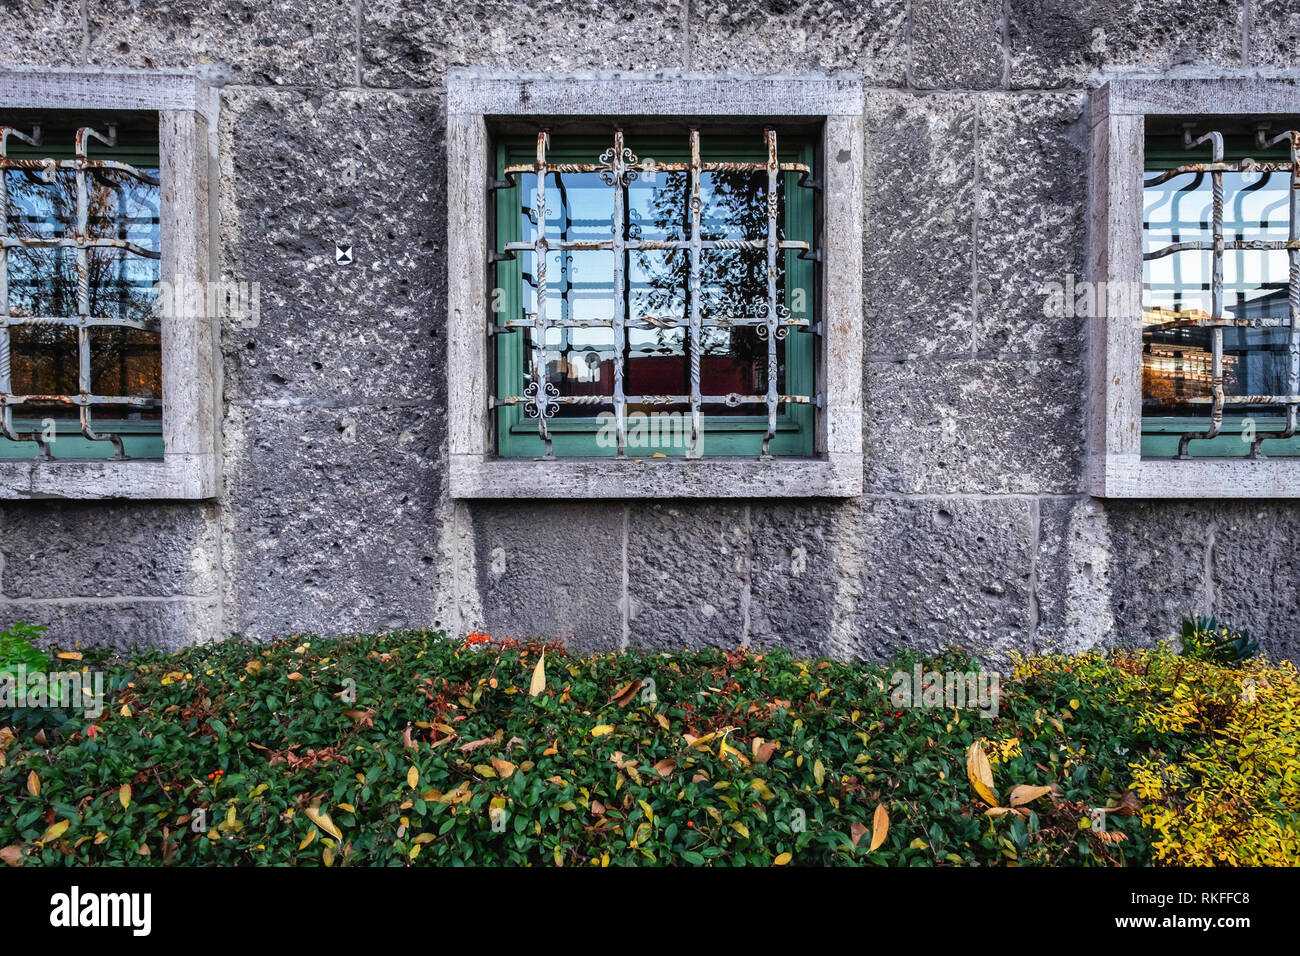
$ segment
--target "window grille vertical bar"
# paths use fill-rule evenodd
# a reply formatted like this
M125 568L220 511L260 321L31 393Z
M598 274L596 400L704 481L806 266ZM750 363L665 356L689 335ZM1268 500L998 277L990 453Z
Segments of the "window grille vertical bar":
M691 433L687 457L696 458L701 456L700 444L702 436L701 372L702 332L700 301L702 291L700 278L702 229L701 170L700 136L698 128L690 128L690 229L688 296L690 304L689 323L690 355L690 401Z
M1289 142L1292 167L1292 176L1289 198L1289 286L1288 290L1290 323L1287 346L1288 362L1288 397L1294 397L1300 393L1300 131L1289 131L1285 136ZM1293 401L1287 405L1287 423L1282 437L1293 437L1298 430L1300 410Z
M775 128L765 128L767 151L768 204L767 215L767 314L766 335L768 350L767 391L766 395L768 423L761 450L762 457L770 457L770 444L775 435L778 401L777 380L778 374L777 351L777 261L778 239L777 235L779 166Z
M547 202L546 193L548 130L540 130L537 138L536 203L537 236L534 245L534 262L537 294L537 309L534 319L534 338L531 356L531 381L529 388L538 424L539 435L545 444L545 458L553 457L553 442L547 423L547 399L550 388L546 375L547 291L548 240L546 232Z
M625 452L626 416L625 363L627 359L626 340L626 309L628 298L626 263L626 224L624 144L624 132L620 129L615 131L614 154L612 159L614 212L612 244L614 263L614 307L612 326L616 359L614 363L614 399L617 457L623 457Z
M20 440L12 429L12 410L7 400L12 390L11 376L10 315L8 284L9 247L0 242L0 397L4 400L0 407L0 436L15 441ZM7 169L0 167L0 241L8 238L7 193ZM7 140L10 135L15 135L26 141L32 141L8 127L0 127L0 158L7 157Z
M1194 439L1212 439L1220 433L1223 418L1224 398L1223 328L1220 324L1223 320L1223 259L1224 255L1223 210L1223 171L1216 168L1211 171L1212 195L1212 252L1211 319L1215 324L1211 330L1211 378L1212 398L1211 423L1206 431L1198 433L1185 433L1180 439L1178 454L1180 458L1189 457L1189 442ZM1186 147L1191 148L1209 141L1212 147L1212 164L1222 164L1224 157L1224 142L1222 133L1214 131L1193 139L1189 132L1186 138Z

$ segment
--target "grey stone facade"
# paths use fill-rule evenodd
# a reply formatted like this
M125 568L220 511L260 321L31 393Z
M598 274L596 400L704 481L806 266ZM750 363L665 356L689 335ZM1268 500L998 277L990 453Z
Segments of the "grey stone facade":
M1083 320L1044 318L1040 283L1085 271L1087 94L1102 67L1292 67L1300 30L1300 0L1074 0L945 3L932 0L691 0L613 5L585 0L515 2L130 0L4 0L0 5L0 64L200 70L221 87L219 261L223 277L261 284L260 322L223 327L223 492L214 502L7 502L0 506L0 622L46 622L60 641L178 646L202 637L429 627L567 638L580 648L783 645L805 654L885 656L895 647L1071 648L1170 635L1183 613L1212 613L1255 630L1275 656L1300 651L1300 504L1274 501L1099 501L1083 493L1087 363ZM446 484L444 73L453 66L853 72L866 84L864 496L847 501L452 502ZM356 263L335 266L334 240L352 241Z

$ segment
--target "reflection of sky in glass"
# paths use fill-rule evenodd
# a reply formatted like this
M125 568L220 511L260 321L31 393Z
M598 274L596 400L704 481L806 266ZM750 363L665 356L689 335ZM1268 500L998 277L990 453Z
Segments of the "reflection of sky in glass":
M1211 177L1207 174L1185 174L1145 191L1145 220L1144 251L1150 252L1175 242L1212 241ZM1286 240L1288 233L1289 176L1285 173L1224 173L1224 240ZM1144 264L1144 306L1210 312L1212 253L1195 249L1148 261ZM1230 316L1243 304L1286 286L1289 269L1286 251L1228 251L1223 255L1224 309Z
M1148 311L1144 319L1143 384L1144 414L1202 419L1209 415L1209 406L1186 403L1186 399L1212 395L1212 331L1203 328L1153 329L1148 326L1174 317ZM1212 180L1209 174L1188 173L1144 190L1144 252L1152 252L1172 243L1213 241ZM1224 173L1223 233L1225 241L1287 240L1289 231L1290 176L1285 172L1264 173ZM1289 265L1286 250L1226 250L1223 257L1223 316L1241 318L1289 316L1287 293ZM1285 328L1228 328L1223 331L1224 387L1226 395L1265 395L1286 392ZM1143 309L1211 314L1213 254L1211 250L1187 250L1144 262ZM1256 405L1251 414L1274 415L1280 410ZM1241 417L1242 411L1227 407L1226 418Z

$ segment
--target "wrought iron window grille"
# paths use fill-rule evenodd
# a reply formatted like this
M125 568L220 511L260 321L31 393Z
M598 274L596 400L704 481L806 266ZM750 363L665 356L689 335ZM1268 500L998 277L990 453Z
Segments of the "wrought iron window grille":
M498 323L488 318L490 338L530 329L529 382L520 393L489 399L489 407L520 405L526 418L534 420L548 459L555 457L549 423L562 405L613 406L617 458L626 457L627 406L689 405L690 425L686 458L701 457L702 411L703 405L764 405L768 419L759 457L769 460L781 405L822 405L820 394L782 394L779 390L778 344L792 331L821 336L821 324L813 318L794 317L778 293L778 255L794 250L801 259L819 259L809 242L779 238L778 180L785 173L798 173L797 187L819 189L809 164L779 160L776 129L767 126L763 133L766 157L765 162L701 161L699 128L689 129L689 162L658 162L651 158L639 159L625 143L624 131L616 130L613 143L592 163L553 163L548 160L550 130L538 130L535 162L509 165L504 170L505 179L488 183L493 190L516 186L519 174L536 175L536 234L533 240L504 242L502 253L488 249L489 263L513 259L518 252L535 253L536 311ZM689 394L628 395L625 390L626 359L621 348L616 349L612 395L563 395L546 379L548 328L610 328L616 344L624 341L627 329L685 329L689 344ZM551 318L547 312L547 253L554 251L610 251L613 255L612 315L609 319ZM701 176L711 172L767 174L766 234L747 238L702 239ZM762 393L705 395L701 388L702 329L751 327L767 345L766 388ZM569 239L547 235L547 174L596 174L613 192L613 217L609 239ZM744 314L703 317L701 307L701 255L707 250L753 250L766 252L766 295L758 298ZM685 251L688 255L687 311L684 317L628 314L626 254L635 251ZM688 173L690 231L687 239L646 240L629 217L625 188L641 174Z
M31 404L72 406L78 409L80 434L89 441L113 443L115 460L126 458L121 436L108 427L97 427L93 409L108 406L160 409L163 399L155 397L93 394L91 368L91 330L98 328L128 328L159 331L158 320L93 315L91 308L90 258L92 250L117 249L141 258L160 260L161 250L148 248L121 236L91 236L87 176L112 171L158 187L159 175L114 159L90 158L86 150L92 139L110 148L117 146L117 127L107 123L103 133L91 127L82 127L76 132L74 158L9 157L9 142L11 138L35 147L44 146L39 126L28 132L0 125L0 439L37 442L42 460L51 460L51 448L40 432L18 433L12 416L15 407ZM11 359L11 327L24 326L70 327L77 331L77 394L16 394L13 390ZM11 310L9 287L10 250L71 249L74 255L76 315L14 315ZM38 175L44 183L54 183L59 171L72 172L75 191L75 218L70 235L48 237L15 235L11 231L6 173L12 169Z
M1212 193L1210 239L1173 242L1143 254L1146 262L1189 251L1211 253L1210 315L1183 317L1143 327L1145 331L1210 328L1211 354L1210 395L1182 398L1186 404L1209 405L1210 425L1205 430L1181 435L1177 457L1188 459L1190 441L1215 439L1222 431L1225 406L1284 406L1286 413L1284 429L1259 430L1251 441L1249 458L1262 458L1261 444L1266 440L1287 439L1297 435L1300 413L1300 131L1293 130L1270 136L1266 129L1257 130L1255 144L1261 151L1288 144L1291 157L1286 161L1262 162L1247 158L1237 161L1224 161L1224 133L1214 130L1197 135L1190 126L1185 129L1183 147L1190 150L1209 145L1210 162L1192 162L1163 171L1143 181L1144 188L1154 187L1185 174L1210 175ZM1284 240L1240 239L1227 241L1224 226L1224 173L1266 174L1279 172L1290 175L1288 239ZM1285 249L1289 259L1288 292L1289 315L1283 317L1237 317L1224 315L1224 255L1226 250L1265 253ZM1224 328L1287 328L1287 391L1283 394L1225 395L1224 356Z

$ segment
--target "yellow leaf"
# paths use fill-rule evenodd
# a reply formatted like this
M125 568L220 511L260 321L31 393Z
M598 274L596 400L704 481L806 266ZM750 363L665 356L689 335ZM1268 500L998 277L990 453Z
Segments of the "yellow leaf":
M409 852L409 859L414 860L419 854L422 848L422 844L415 844Z
M58 839L69 827L69 821L65 819L52 824L45 832L39 841L43 843Z
M323 848L322 856L322 860L326 868L332 867L334 860L334 855L333 850L327 846Z
M594 737L598 737L610 734L614 729L613 725L602 725L597 726L592 729L591 734Z
M417 787L419 780L419 772L417 767L413 766L408 770L406 778L409 786L413 789Z
M1019 785L1012 789L1009 798L1010 807L1015 807L1027 804L1049 793L1052 789L1047 786L1041 786Z
M777 866L784 866L791 862L792 858L792 854L788 852L785 852L780 854L774 859L773 864Z
M127 705L124 704L121 708L119 712L121 717L131 717L132 713L131 708Z
M349 803L338 803L338 808L346 812L355 814L356 811L355 806Z
M497 758L492 758L491 763L499 778L504 779L508 779L515 771L516 765L509 761Z
M318 808L314 807L307 807L304 812L321 830L338 840L342 840L342 835L340 831L327 814L320 812Z
M132 797L132 787L128 784L124 784L120 787L118 795L120 803L124 809L129 807Z
M887 837L890 823L888 813L884 805L880 804L876 809L873 816L872 838L869 850L874 851L882 845Z
M995 806L999 803L993 792L994 782L991 767L978 739L970 747L967 754L967 767L968 777L972 785L980 797L991 806Z
M643 800L638 801L639 805L649 822L653 824L654 820L654 816L652 808L649 803Z
M825 777L825 767L819 759L814 762L813 770L814 780L819 787L823 784Z
M670 726L668 718L663 713L657 713L655 716L657 723L665 730L669 730Z
M544 691L546 686L546 678L544 666L545 660L545 652L543 652L540 657L534 669L530 684L529 695L534 698Z
M742 838L749 839L749 832L746 826L739 822L732 822L730 825L732 829L736 831Z
M56 655L59 659L68 660L79 661L83 659L83 654L80 652L70 651L72 652L60 652Z
M26 788L28 793L33 796L39 796L41 788L40 778L35 771L31 771L27 778Z
M317 830L313 829L309 833L307 837L300 842L299 847L300 852L312 843L316 838L317 834Z

